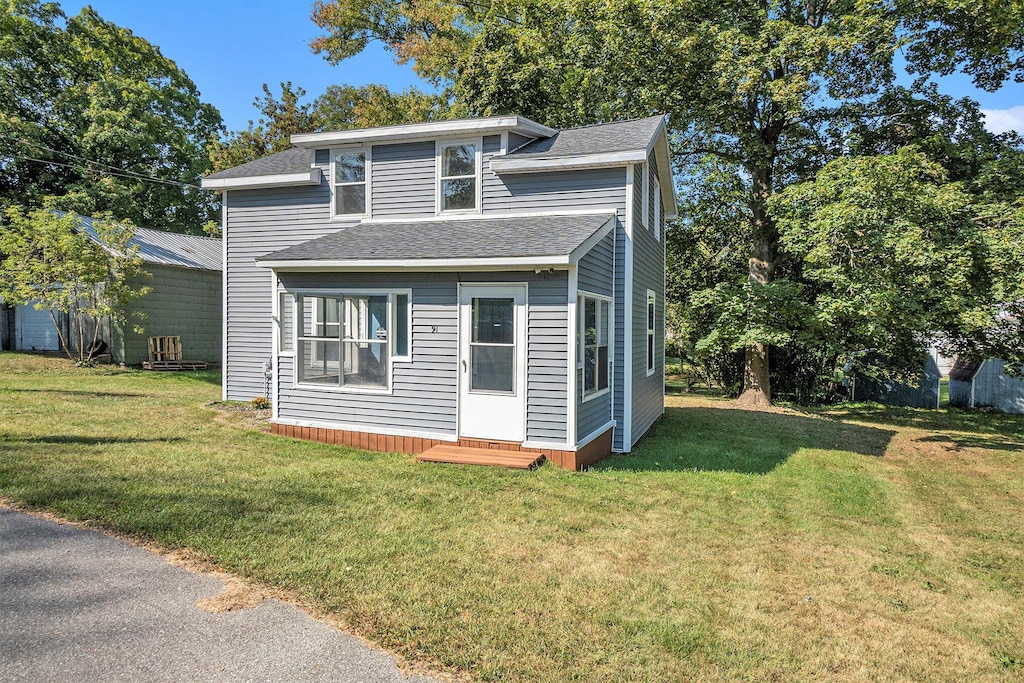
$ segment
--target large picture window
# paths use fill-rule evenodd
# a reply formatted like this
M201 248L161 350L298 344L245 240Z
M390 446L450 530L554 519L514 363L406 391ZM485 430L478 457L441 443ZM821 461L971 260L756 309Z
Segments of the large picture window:
M334 216L361 216L366 214L367 179L366 170L366 153L361 150L351 152L339 152L335 153L333 169L334 211Z
M389 362L392 354L391 343L392 317L389 311L393 297L404 295L379 294L367 295L353 294L335 295L299 295L297 305L299 332L298 340L297 379L300 384L375 389L387 389L389 385Z
M478 209L477 186L477 145L473 143L444 144L440 147L439 192L439 203L441 212L456 211L472 211Z
M609 368L610 304L608 300L595 298L588 296L581 296L579 300L579 324L580 356L583 368L583 392L584 398L596 395L607 390L609 386Z

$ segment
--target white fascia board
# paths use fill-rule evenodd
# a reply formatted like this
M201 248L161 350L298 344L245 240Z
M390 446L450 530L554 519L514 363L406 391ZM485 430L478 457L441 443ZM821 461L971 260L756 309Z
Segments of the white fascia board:
M415 259L397 259L393 260L375 259L333 260L312 261L308 260L290 261L257 261L258 265L278 271L298 272L387 271L391 272L444 271L472 271L547 269L567 270L570 265L570 256L526 257L476 258Z
M321 181L321 172L319 168L312 168L308 171L294 174L284 174L230 178L201 178L201 185L203 189L212 190L241 189L255 189L275 187L314 185L319 185Z
M519 116L497 116L449 121L439 121L329 132L297 134L291 136L292 144L302 147L326 146L353 143L423 139L430 139L442 135L458 135L500 133L510 130L532 137L550 137L559 131Z
M661 184L662 202L666 208L671 207L671 211L666 211L663 216L663 220L673 220L677 218L677 196L672 172L670 151L667 138L667 123L664 117L652 141L648 153L655 152L658 165L659 176L662 180ZM666 177L670 182L665 182Z
M580 169L622 166L632 163L642 163L646 158L646 150L641 149L618 152L601 153L566 157L533 157L529 158L501 157L493 157L490 162L491 169L496 173L516 173L542 171L576 170Z
M574 265L578 263L589 251L609 234L615 227L616 214L611 214L605 224L573 250L569 256L570 262Z

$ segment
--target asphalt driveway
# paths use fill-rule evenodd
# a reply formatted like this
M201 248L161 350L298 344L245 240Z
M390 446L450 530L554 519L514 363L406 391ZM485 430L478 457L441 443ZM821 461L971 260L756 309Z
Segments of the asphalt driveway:
M114 538L0 507L0 681L329 681L366 683L412 681L427 683L429 678L403 675L391 656L312 618L298 608L277 600L266 600L251 608L214 614L198 607L196 602L222 593L225 580L176 567L157 555Z

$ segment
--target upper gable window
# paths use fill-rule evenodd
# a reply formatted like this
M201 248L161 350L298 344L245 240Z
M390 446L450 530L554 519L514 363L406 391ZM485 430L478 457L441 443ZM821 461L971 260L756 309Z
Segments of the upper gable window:
M362 216L366 214L367 178L367 160L365 151L336 152L334 157L333 172L334 216Z
M441 212L460 211L473 211L478 209L478 144L471 142L444 144L439 147L439 207Z

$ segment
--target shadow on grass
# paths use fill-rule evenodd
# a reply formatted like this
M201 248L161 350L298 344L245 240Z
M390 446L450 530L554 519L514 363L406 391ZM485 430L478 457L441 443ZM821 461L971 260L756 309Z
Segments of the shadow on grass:
M153 398L153 394L149 394L130 392L114 392L92 391L61 389L12 388L2 390L5 392L16 393L42 393L72 396L87 398Z
M6 437L2 440L7 444L21 443L26 444L63 444L96 445L129 444L136 443L179 443L186 440L181 437L144 438L128 437L98 437L67 435L49 435L45 436L21 437Z
M1002 436L1014 442L1024 446L1024 416L977 410L963 410L955 408L927 409L918 409L887 406L873 404L850 404L843 406L812 411L817 414L846 421L850 420L935 431L967 432L979 435L990 434Z
M919 438L915 441L922 443L936 443L951 444L953 450L970 449L981 449L1017 452L1024 451L1024 441L1013 441L998 437L992 438L981 435L970 435L966 436L939 434L932 436Z
M882 457L896 431L798 415L706 407L669 407L662 418L629 454L614 456L596 465L595 470L614 471L680 471L684 470L734 472L745 474L767 474L781 465L800 449L818 449L842 451L873 457Z

